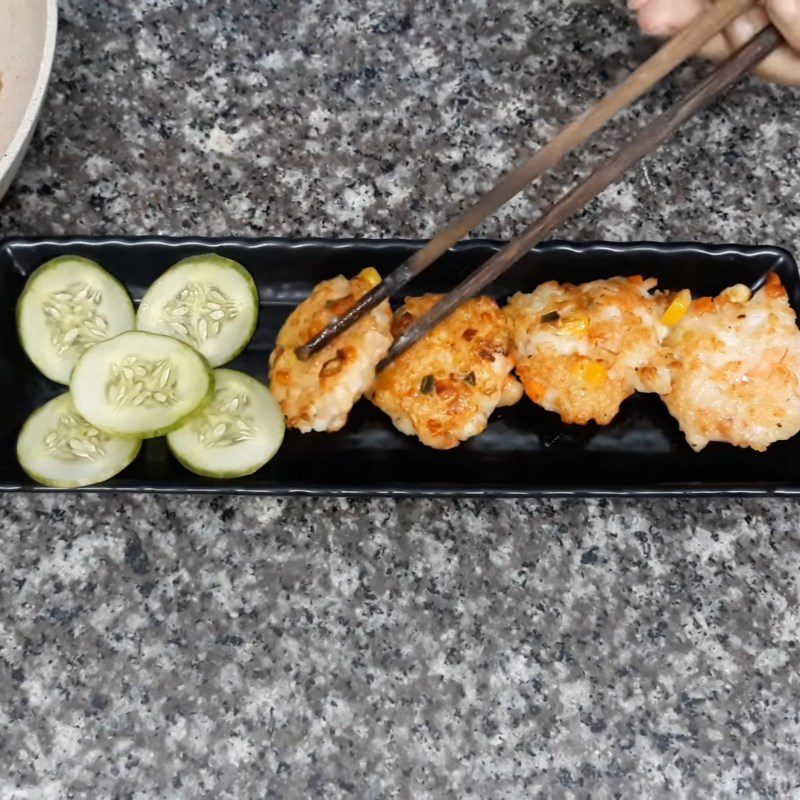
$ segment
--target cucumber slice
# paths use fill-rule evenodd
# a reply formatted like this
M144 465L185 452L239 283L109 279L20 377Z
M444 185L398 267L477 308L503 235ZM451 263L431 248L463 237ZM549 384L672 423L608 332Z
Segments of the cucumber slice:
M213 367L227 363L242 351L251 338L256 327L258 311L258 292L252 277L241 264L216 254L210 254L186 258L173 265L152 284L142 300L137 313L137 329L172 336L192 346L204 355Z
M175 456L187 469L199 475L215 478L233 478L253 474L271 459L279 448L283 439L285 427L283 414L266 386L244 373L227 369L217 369L215 373L216 387L213 400L203 411L183 426L167 435L168 446Z
M211 399L214 389L214 375L206 360L189 346L173 338L150 333L131 331L107 340L86 351L76 364L71 377L71 391L75 405L80 414L98 428L109 434L141 438L150 438L164 434L181 425Z
M58 488L74 488L99 483L116 475L131 463L139 452L141 441L134 439L125 439L108 436L86 421L76 409L68 391L37 409L24 424L17 441L17 458L24 471L34 480L45 485Z
M124 286L95 262L76 256L67 255L48 261L31 274L17 303L17 325L19 337L26 354L45 376L58 383L67 384L72 370L79 357L93 345L135 327L135 314L133 306Z

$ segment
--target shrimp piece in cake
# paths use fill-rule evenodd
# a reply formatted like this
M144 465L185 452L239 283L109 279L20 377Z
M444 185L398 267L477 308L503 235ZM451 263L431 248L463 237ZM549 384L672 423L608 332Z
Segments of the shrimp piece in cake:
M377 364L388 352L391 342L391 311L388 301L384 301L307 361L298 360L294 350L319 333L335 318L345 313L359 299L381 280L375 269L368 268L351 280L341 276L318 284L307 299L294 309L279 332L275 348L270 358L270 389L287 419L287 426L304 432L317 431L337 432L345 425L351 408L373 382Z
M788 439L800 431L800 332L785 290L776 274L771 274L766 284L751 297L749 289L741 284L731 287L715 298L703 297L692 302L688 311L665 339L671 377L671 390L662 396L669 411L678 422L690 446L699 452L712 440L761 451L777 441Z
M484 430L493 411L500 406L511 405L520 399L523 390L512 374L513 363L509 355L510 338L503 312L489 297L479 297L467 301L379 374L368 394L370 400L390 416L395 426L403 433L417 436L423 444L439 449L450 449ZM434 306L441 296L428 294L421 297L408 298L394 316L393 332L396 337Z
M660 345L668 329L662 318L667 303L665 295L651 293L657 281L635 276L600 280L577 286L547 281L532 292L513 296L505 309L513 339L513 356L518 374L529 398L544 408L559 414L565 423L585 424L593 420L602 425L608 424L617 414L622 402L636 391L667 391L670 378L664 364Z

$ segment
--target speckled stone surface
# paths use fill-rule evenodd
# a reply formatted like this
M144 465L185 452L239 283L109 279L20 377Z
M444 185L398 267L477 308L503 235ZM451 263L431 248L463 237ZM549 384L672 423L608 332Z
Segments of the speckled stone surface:
M800 796L799 503L763 500L483 502L299 500L90 496L0 497L0 797L5 798L603 798L784 798ZM302 2L65 0L53 83L29 157L0 210L2 235L21 233L424 236L649 52L620 3L501 0L494 2ZM748 80L563 229L563 237L729 241L796 246L800 238L800 158L797 147L798 93ZM576 161L482 226L481 235L510 236L564 188ZM691 65L628 117L646 116L667 103L699 72ZM609 150L617 126L591 146L595 157Z

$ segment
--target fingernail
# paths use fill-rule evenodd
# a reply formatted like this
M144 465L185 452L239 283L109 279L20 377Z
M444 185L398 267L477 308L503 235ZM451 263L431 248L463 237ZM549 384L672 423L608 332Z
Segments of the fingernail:
M737 46L740 46L750 40L766 26L768 22L767 18L760 9L754 9L737 18L731 23L729 29Z

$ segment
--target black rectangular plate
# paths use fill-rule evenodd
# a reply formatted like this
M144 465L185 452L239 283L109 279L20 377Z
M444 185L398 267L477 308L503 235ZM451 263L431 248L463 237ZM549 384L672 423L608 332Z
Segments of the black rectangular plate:
M279 454L257 474L234 481L215 481L191 475L170 456L163 439L147 441L136 461L123 474L91 491L204 492L287 494L476 496L738 494L795 494L800 492L800 437L774 445L765 454L718 444L694 454L657 396L638 394L627 401L610 426L569 426L527 401L495 414L486 432L452 451L435 451L396 431L387 417L364 400L356 406L345 429L335 435L288 432ZM277 332L290 310L320 281L340 274L353 275L369 264L385 275L421 244L410 240L334 240L139 238L8 239L0 243L0 489L54 491L33 484L20 469L15 458L15 438L28 413L64 389L42 377L24 355L15 332L14 307L28 275L46 260L69 252L96 260L122 281L138 303L148 285L173 262L190 255L215 251L241 262L253 274L260 291L259 327L248 349L230 365L267 381L267 360ZM795 311L800 310L800 275L791 254L778 248L687 244L575 244L552 242L528 254L491 289L499 300L546 280L577 282L620 275L642 274L658 278L660 288L690 288L694 294L714 294L734 283L750 284L775 269L786 286ZM501 243L473 239L457 246L409 287L411 293L446 291L495 252Z

